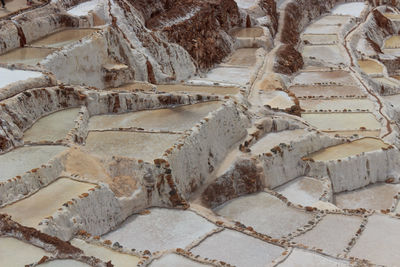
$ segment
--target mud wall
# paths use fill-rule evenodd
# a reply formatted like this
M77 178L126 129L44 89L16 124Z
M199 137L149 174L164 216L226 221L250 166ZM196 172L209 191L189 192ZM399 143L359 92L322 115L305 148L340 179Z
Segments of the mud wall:
M171 167L173 178L178 189L185 199L198 188L218 165L223 159L230 148L242 138L246 135L246 128L248 124L248 119L239 111L237 106L233 102L229 102L210 114L194 127L191 129L189 134L178 144L174 148L166 158Z
M394 176L398 177L400 173L399 157L400 155L398 149L391 147L391 148L379 151L375 151L369 152L339 160L323 162L309 162L310 170L310 175L317 177L322 177L326 176L330 178L332 182L334 192L337 193L344 191L349 191L364 187L368 184L385 181L390 176Z
M267 187L272 189L292 180L300 176L309 176L309 168L306 162L302 158L313 152L314 152L326 147L343 143L345 140L334 138L324 135L319 134L311 131L309 134L302 136L302 138L288 144L280 144L272 149L270 151L258 156L263 166L265 178L264 182Z

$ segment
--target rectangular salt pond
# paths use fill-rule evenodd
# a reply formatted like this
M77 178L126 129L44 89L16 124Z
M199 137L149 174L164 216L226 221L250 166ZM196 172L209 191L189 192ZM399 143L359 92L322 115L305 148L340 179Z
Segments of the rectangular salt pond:
M307 45L303 47L303 48L302 54L304 58L314 57L316 59L311 59L321 61L325 63L331 63L336 65L343 64L349 64L349 59L345 53L345 52L340 50L339 46L335 45Z
M339 33L340 29L340 26L336 25L327 25L315 24L311 24L304 30L303 34L335 34Z
M348 15L356 17L359 17L364 8L368 7L367 6L364 2L353 2L349 3L345 3L337 5L333 8L331 12L332 14L341 15Z
M400 86L400 82L399 81L395 79L391 79L384 77L382 78L374 78L373 80L379 83L379 84L391 86L395 87L399 87Z
M29 129L24 132L24 141L27 142L54 141L52 142L65 139L67 134L75 125L75 121L79 113L80 108L72 108L53 113L44 117L40 119Z
M248 66L246 67L254 66L256 63L257 58L256 57L256 52L259 48L240 48L242 49L237 49L229 58L225 65L232 66Z
M283 202L277 198L265 192L261 192L255 194L238 197L229 201L214 209L217 214L252 227L257 232L268 235L274 238L280 238L294 232L298 228L304 226L309 220L313 219L314 215L288 206Z
M363 71L367 74L382 74L384 69L383 65L373 60L359 60L358 63L362 71Z
M323 252L336 257L337 254L344 254L344 250L348 245L348 244L355 235L361 224L363 218L356 216L348 216L336 214L328 214L311 230L299 236L295 237L292 241L312 247L323 249Z
M237 4L239 8L241 8L246 9L251 7L257 5L258 0L235 0L235 1Z
M47 163L59 154L67 149L67 147L61 146L27 146L18 148L4 154L0 155L0 182L3 182L14 177L18 175L21 176L26 172L32 170L32 169L42 167L40 166Z
M289 144L292 141L294 141L298 139L302 136L307 133L304 129L297 129L295 130L290 130L278 132L274 133L274 132L268 134L263 137L250 147L251 151L252 154L257 155L270 152L271 149L281 143Z
M226 95L234 95L239 93L239 87L219 86L202 86L179 84L173 84L169 85L157 85L157 91L162 92L166 92L170 93L177 92L194 93L205 94Z
M139 263L140 259L139 257L132 255L121 253L112 249L97 245L88 243L80 239L75 238L71 240L71 245L75 246L84 251L85 255L89 256L93 256L105 262L111 261L114 267L130 267L135 266Z
M120 227L104 235L103 238L108 239L114 242L119 242L123 247L131 249L142 250L148 249L152 252L165 250L169 249L184 248L199 238L217 229L215 225L191 211L185 210L158 208L151 208L149 214L137 215L133 215L126 220Z
M219 84L227 85L227 84L231 85L235 85L244 86L250 82L251 77L253 74L251 68L246 68L224 67L216 67L206 74L206 78L194 78L188 82L199 85Z
M326 131L335 131L354 130L358 130L362 127L364 127L368 130L376 130L381 128L381 124L377 121L375 117L372 113L356 112L350 112L346 113L303 113L301 117L313 126L321 130Z
M35 65L43 60L50 54L56 51L55 49L51 48L38 48L28 47L24 47L22 48L18 48L7 53L0 55L0 63L20 63L28 65Z
M178 134L148 133L134 132L108 131L104 132L89 132L84 149L91 153L104 157L120 156L140 159L152 163L154 159L161 157L166 150L171 147L182 136Z
M309 43L317 45L324 44L334 44L338 42L338 38L336 34L303 34L300 38L304 41L310 42Z
M296 247L291 253L288 258L287 258L282 262L275 266L280 267L310 267L314 266L327 267L348 267L350 266L348 262L339 260L335 258L331 258L325 255L319 254L318 253L300 249Z
M25 266L37 262L44 256L48 257L52 255L41 248L35 246L19 240L15 238L7 237L0 237L0 266L9 267L14 267Z
M89 123L89 130L99 130L123 128L138 127L148 130L179 131L183 131L192 128L197 123L211 112L221 107L222 102L212 101L214 102L208 102L166 109L146 110L115 115L102 115L91 117Z
M398 253L398 249L400 246L400 220L383 215L375 214L368 218L368 222L363 232L350 252L348 256L369 259L372 263L387 266L398 266L400 259L400 253Z
M288 89L292 92L298 97L306 97L310 96L321 97L330 97L334 96L341 97L351 96L355 97L366 96L359 87L353 86L337 86L333 85L329 86L308 85L306 86L292 86Z
M84 2L77 5L67 11L68 14L74 16L84 16L88 15L88 13L96 8L96 7L104 1L95 0L91 0L91 1Z
M361 208L368 209L383 210L390 209L392 205L394 198L400 190L400 184L387 184L382 183L378 184L370 185L360 189L348 192L344 192L334 195L335 205L340 208L355 209Z
M237 28L232 30L231 33L234 37L241 38L253 38L260 37L264 35L264 33L263 29L258 27L253 27L255 28Z
M333 99L329 100L315 99L310 100L300 100L300 107L307 111L328 110L332 110L332 111L336 110L341 111L345 109L355 111L358 109L361 110L365 110L372 111L374 108L374 102L368 99Z
M284 249L278 246L273 245L250 236L231 230L225 230L211 236L206 239L196 247L194 247L191 251L194 255L199 255L205 258L214 259L225 262L238 267L266 267L271 261L280 256Z
M370 138L368 137L357 140L351 142L329 147L316 152L307 156L317 161L321 161L336 160L352 156L359 154L363 152L368 152L377 150L381 150L381 148L387 148L390 146L381 140L376 138Z
M400 48L400 35L395 35L393 36L392 36L385 40L384 44L384 48L388 49L395 48Z
M39 40L35 41L30 45L34 46L38 46L40 47L42 46L56 48L60 48L67 45L77 41L99 30L97 29L78 29L80 28L75 29L71 28L73 29L65 29L51 34Z
M87 193L90 188L94 188L95 185L76 181L66 178L59 178L59 179L47 186L41 189L37 192L29 197L0 209L0 213L6 213L12 216L13 220L14 220L25 226L32 227L37 227L38 225L45 217L53 215L62 205L73 198L79 198L77 197L83 193Z
M199 263L191 260L183 256L175 254L170 254L163 256L159 259L154 260L149 266L150 267L166 267L170 266L183 267L202 267L211 266L211 265Z
M1 76L0 83L0 88L4 87L12 83L25 80L32 78L36 78L41 77L44 75L40 72L32 71L16 70L12 70L4 68L0 68L0 78Z
M384 13L384 16L392 20L400 20L400 14L392 13Z
M314 24L327 25L343 25L347 23L348 23L351 18L350 16L333 15L329 15L321 18L314 22Z
M335 84L354 85L358 85L354 79L349 72L341 70L335 70L333 71L312 71L302 72L294 78L293 84L315 84L319 83L330 84Z

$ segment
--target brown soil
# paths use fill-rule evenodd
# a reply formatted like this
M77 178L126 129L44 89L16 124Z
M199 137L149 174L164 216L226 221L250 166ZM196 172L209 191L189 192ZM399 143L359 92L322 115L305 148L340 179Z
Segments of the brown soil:
M235 163L234 171L232 171L220 177L213 183L208 186L205 190L202 195L202 203L206 206L213 208L229 200L245 194L254 193L262 190L263 188L262 180L261 175L257 170L256 162L250 159L245 159Z
M285 44L280 47L276 53L276 62L274 66L274 71L280 73L287 74L291 74L296 72L303 67L304 64L302 56L292 45Z
M391 21L380 12L377 10L373 10L372 13L377 24L377 25L385 31L385 33L390 35L394 34L393 26Z
M155 31L159 31L167 37L169 41L177 43L186 49L202 70L211 67L216 63L218 63L232 51L229 45L222 37L220 31L228 32L233 27L238 26L242 23L236 3L232 0L203 0L199 1L189 0L165 0L153 1L151 6L145 0L139 1L130 1L137 9L141 11L146 21L146 27ZM193 16L185 20L180 21L178 20L194 10L198 10ZM174 25L167 25L173 21Z

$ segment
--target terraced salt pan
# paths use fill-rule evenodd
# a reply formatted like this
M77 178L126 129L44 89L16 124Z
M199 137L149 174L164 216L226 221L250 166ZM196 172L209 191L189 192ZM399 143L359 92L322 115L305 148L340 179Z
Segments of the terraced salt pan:
M40 48L26 47L22 47L24 48L19 48L11 51L7 53L0 55L0 63L19 63L29 65L35 65L47 57L47 56L55 51L55 49L49 48Z
M386 49L396 48L400 48L400 35L394 35L385 40L383 47Z
M338 42L338 38L336 34L303 34L301 37L302 40L310 43L311 44L317 45L326 44L334 44Z
M93 256L105 262L109 262L111 259L111 263L116 267L127 267L136 266L140 260L139 257L127 254L120 253L111 249L96 245L88 243L80 239L75 238L71 241L71 245L79 248L88 256Z
M249 83L252 75L252 72L250 68L246 68L224 67L217 67L208 72L205 78L198 78L190 80L188 82L198 85L207 85L215 83L225 85L235 85L244 86Z
M42 221L45 217L53 215L64 203L74 198L78 198L82 193L86 193L89 189L95 186L92 184L75 181L67 178L60 178L46 187L42 188L37 192L29 197L0 209L0 213L6 213L12 216L12 219L20 223L25 226L32 227L37 227L40 221Z
M3 182L18 175L22 176L21 175L28 171L32 169L37 168L44 164L48 162L57 155L66 150L67 148L63 146L29 146L15 149L5 154L0 155L0 182Z
M106 90L129 91L127 92L138 91L155 91L156 86L152 84L148 83L140 82L133 82L135 83L130 83L122 85L120 87L105 89Z
M328 100L314 99L312 100L300 100L300 105L302 109L307 110L313 111L318 110L330 110L334 111L335 110L342 111L345 109L354 111L359 110L363 110L374 111L374 104L371 100L367 99L334 99Z
M257 5L258 0L235 0L235 1L237 4L239 8L243 8L246 9L251 7Z
M287 198L290 202L304 206L310 206L315 203L319 201L320 197L324 194L324 187L322 181L315 178L307 177L300 177L285 184L274 189L274 190Z
M74 16L84 16L88 15L89 12L95 9L102 2L104 1L95 0L91 0L80 4L67 11L68 14Z
M202 94L203 93L207 94L226 95L234 95L238 93L239 93L239 87L219 86L198 86L192 85L178 84L174 84L172 85L157 85L157 91L162 92L166 92L170 93L175 92L198 93Z
M265 99L264 104L269 106L272 108L276 108L284 110L284 109L289 108L295 105L293 101L289 95L285 92L277 90L269 92L263 92L262 98Z
M283 267L294 267L292 266L301 267L320 266L327 267L340 267L351 266L347 262L338 260L327 256L300 249L295 248L286 260L276 266Z
M153 261L149 266L152 267L163 267L170 266L189 267L202 267L211 266L205 264L199 263L182 256L174 254L169 254L165 256L164 256L159 259Z
M139 127L148 130L179 131L183 131L191 128L208 114L213 111L221 107L222 102L209 102L191 105L182 106L168 109L148 110L115 115L102 115L91 117L89 123L89 130L99 130L121 128Z
M238 267L246 267L250 266L255 267L263 267L279 256L280 256L284 249L260 240L232 230L225 230L209 237L199 245L191 250L193 254L225 262Z
M396 87L400 86L400 84L397 80L391 79L384 77L382 78L374 78L375 81L381 84Z
M315 24L311 24L304 30L303 34L335 34L339 32L340 30L340 26L338 25L327 25Z
M332 14L341 15L348 15L356 17L359 17L366 6L364 2L353 2L349 3L346 3L340 4L334 7L331 11Z
M313 126L321 130L329 131L359 130L362 126L369 130L374 130L382 128L380 124L372 113L362 113L352 112L350 113L303 113L301 117Z
M400 20L400 14L392 13L384 13L384 17L385 16L390 19L393 20Z
M79 267L89 267L90 265L77 261L68 259L66 260L56 260L48 262L39 265L37 266L44 267L72 267L70 266Z
M4 9L0 9L0 18L2 18L11 14L14 14L23 9L25 9L29 7L27 4L27 1L23 0L14 0L12 1L6 1L6 8ZM34 0L33 2L35 2Z
M0 83L0 88L4 87L12 83L25 80L32 78L36 78L41 77L44 75L40 72L32 71L14 70L10 70L5 68L0 68L0 78L1 76Z
M349 64L349 60L339 48L337 45L306 45L303 49L302 54L304 58L313 57L315 61L316 60L327 63L331 63L337 65L341 64L341 63L345 64Z
M94 32L99 31L96 29L66 29L54 33L41 39L36 41L31 44L33 46L42 46L56 48L60 48L67 45L75 42L93 33Z
M28 265L32 263L37 262L44 256L51 256L51 254L40 248L30 244L24 242L14 238L6 237L0 237L0 266L16 267Z
M177 248L184 248L195 240L216 229L216 226L201 217L190 211L177 210L173 209L168 209L152 208L149 215L134 215L130 217L117 229L104 235L103 238L108 239L114 242L118 242L125 247L143 251L147 249L153 252Z
M250 67L255 65L257 60L256 54L257 48L241 48L241 49L234 50L236 51L229 57L228 61L223 65L234 66L238 66L238 67L242 66L246 66Z
M388 266L397 266L400 261L400 253L397 252L400 245L400 220L377 214L368 217L368 222L365 229L348 255L351 256L367 259L376 264Z
M348 23L351 18L350 16L331 15L327 15L329 16L325 16L315 21L314 24L327 25L343 25L347 23Z
M348 244L355 235L359 228L362 222L362 218L355 216L348 216L336 214L328 214L311 230L299 236L295 237L292 241L312 247L320 248L326 253L330 255L335 256L338 254L344 254L344 250L348 245Z
M387 55L396 56L400 56L400 48L393 48L391 49L382 49L382 52Z
M239 28L233 29L231 33L234 37L241 38L253 38L260 37L264 35L264 32L262 28L256 27L252 27L254 28Z
M327 86L315 86L309 85L307 86L293 86L288 89L298 97L306 97L310 96L321 97L329 97L333 96L342 97L350 96L357 97L366 95L361 91L359 87L353 86L333 86L335 85Z
M223 216L242 223L253 228L257 232L268 235L275 238L279 238L295 231L299 227L304 226L307 222L313 218L312 214L304 212L288 206L277 198L264 192L241 197L232 200L214 209L216 213Z
M133 132L109 131L104 132L89 132L84 149L99 156L107 157L118 156L141 159L149 162L153 162L153 160L162 156L165 151L169 148L179 139L181 135L177 134L149 133Z
M329 84L334 83L339 84L343 84L347 86L352 85L357 85L356 81L354 79L350 74L349 72L340 70L335 70L337 71L312 71L302 72L294 78L293 83L294 84L306 84L310 85L311 84L324 83Z
M317 161L322 161L335 160L344 158L360 154L360 153L372 151L379 150L383 147L383 148L387 148L390 146L381 140L376 138L371 138L368 137L357 140L351 142L329 147L308 155L313 159Z
M398 106L400 103L400 94L398 94L394 95L382 96L383 99L387 102L393 106Z
M291 141L295 141L296 140L303 135L307 133L304 129L297 129L295 130L290 130L278 132L274 133L274 132L268 134L263 137L250 147L251 151L252 154L257 155L270 152L271 149L281 143L289 144Z
M400 190L400 185L386 184L377 184L375 185L371 185L364 188L348 192L340 193L335 195L335 203L337 207L351 209L363 208L368 209L382 210L390 209L392 205L395 196Z
M358 63L361 69L367 74L382 74L384 69L382 65L377 62L373 60L359 60Z
M75 126L75 121L79 113L80 108L73 108L56 112L40 119L29 129L24 133L24 141L27 142L54 141L63 140L66 136L69 131Z

